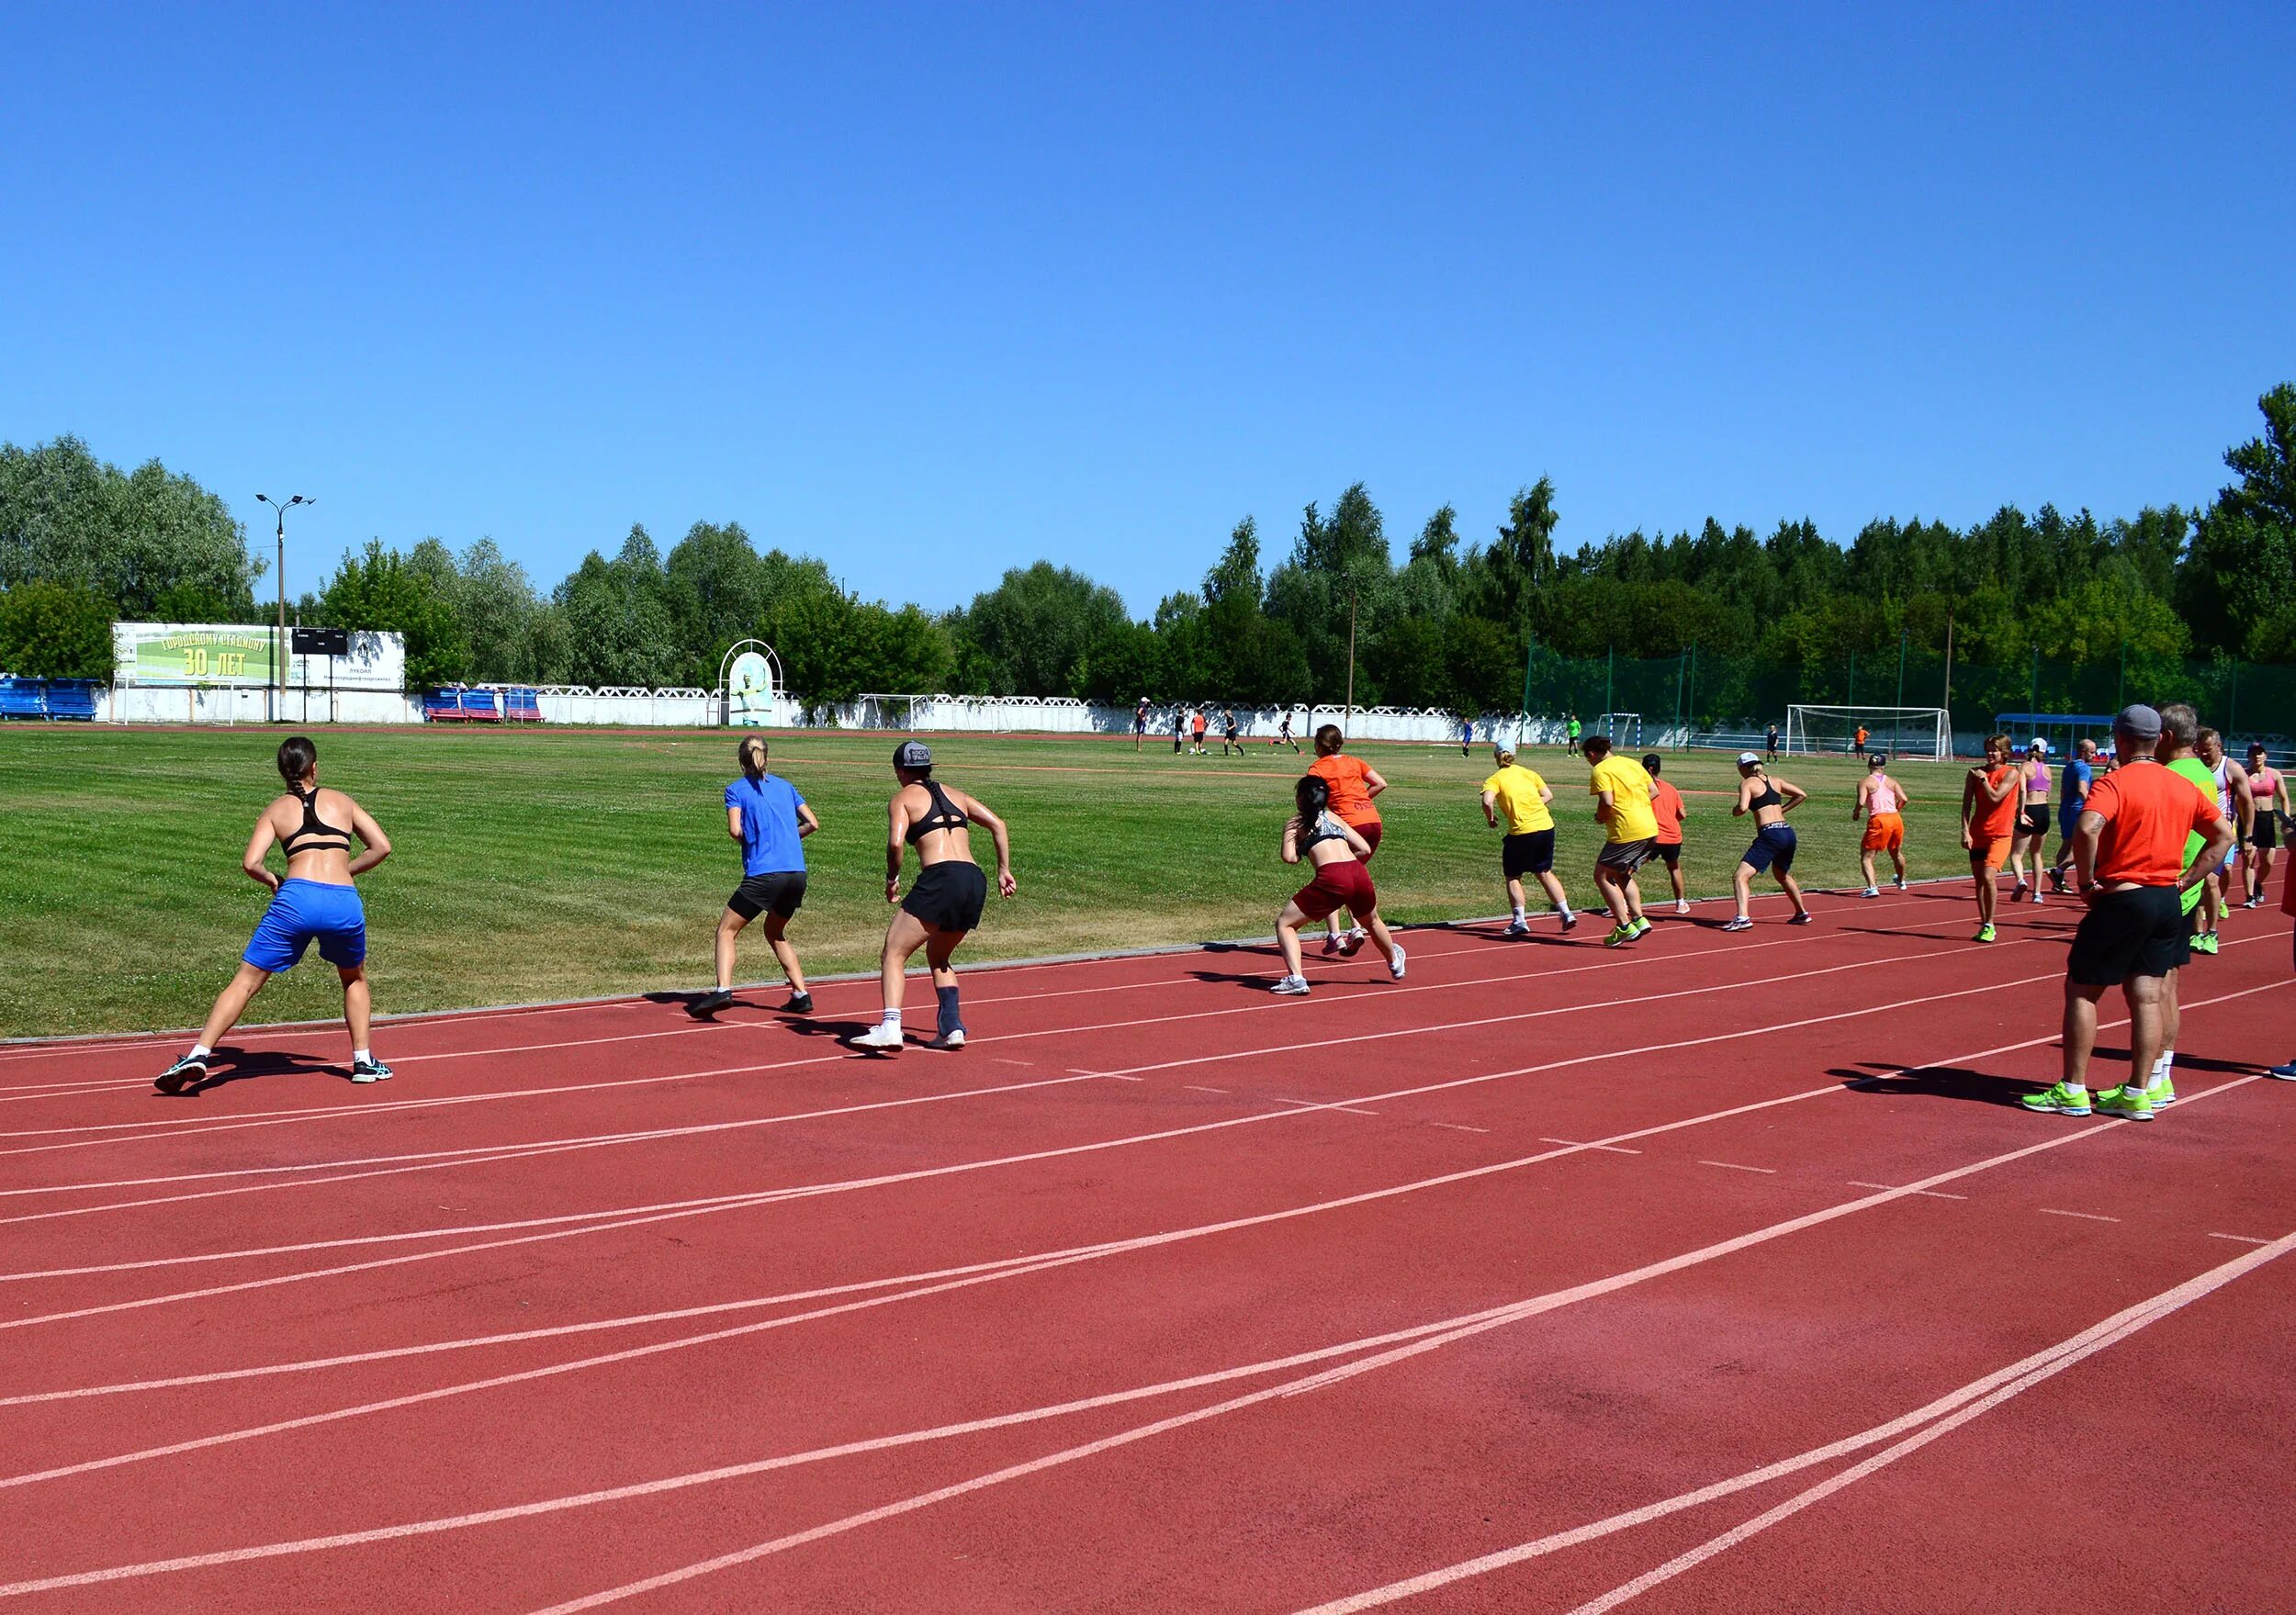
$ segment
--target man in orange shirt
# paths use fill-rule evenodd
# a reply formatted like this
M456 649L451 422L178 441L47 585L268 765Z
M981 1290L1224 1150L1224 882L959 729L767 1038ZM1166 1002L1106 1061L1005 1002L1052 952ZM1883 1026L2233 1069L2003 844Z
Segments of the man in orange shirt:
M1984 762L1967 772L1962 808L1962 845L1969 852L1981 924L1974 940L1987 944L1997 939L1994 922L1998 897L1997 877L2010 849L2019 805L2020 770L2010 760L2011 744L2007 735L1996 735L1986 740Z
M1651 803L1653 815L1657 823L1656 854L1665 864L1672 888L1677 915L1687 915L1690 912L1680 866L1683 839L1682 824L1687 811L1678 789L1660 778L1662 759L1659 753L1644 756L1641 765L1651 779Z
M1367 864L1379 846L1383 826L1373 799L1388 788L1388 781L1361 759L1343 755L1344 736L1337 725L1323 724L1313 733L1316 757L1307 772L1324 779L1329 792L1329 812L1363 837L1369 847L1360 859ZM1327 918L1326 954L1350 955L1361 946L1366 935L1359 923L1353 924L1343 936L1336 909Z
M2074 864L2079 893L2088 903L2068 955L2063 1033L2063 1075L2053 1087L2023 1097L2027 1109L2082 1116L2096 1112L2130 1120L2150 1120L2155 1111L2144 1087L2163 1045L2163 979L2189 958L2189 934L2182 914L2181 893L2204 877L2233 846L2234 830L2216 802L2152 758L2163 727L2159 712L2148 706L2131 705L2115 719L2116 747L2124 764L2091 788L2076 833ZM2085 1081L2098 1026L2098 1004L2106 990L2122 987L2131 1015L2130 1081L2091 1097ZM2200 857L2186 866L2186 838L2196 832L2205 837Z

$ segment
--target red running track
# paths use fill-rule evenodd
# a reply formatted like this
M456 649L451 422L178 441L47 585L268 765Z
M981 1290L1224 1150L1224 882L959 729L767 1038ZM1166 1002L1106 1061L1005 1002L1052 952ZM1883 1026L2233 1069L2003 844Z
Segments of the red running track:
M2016 910L1995 948L1968 945L1965 902L1926 892L1821 907L1818 925L1730 936L1671 917L1634 949L1471 929L1416 933L1403 985L1367 960L1317 965L1310 1000L1271 997L1272 960L1248 948L979 971L968 982L969 1049L871 1060L838 1041L873 1012L869 983L826 986L811 1025L749 1006L708 1027L645 1000L438 1017L388 1026L394 1083L351 1088L326 1031L251 1033L239 1064L193 1099L153 1095L152 1039L0 1049L0 1601L29 1610L1610 1610L2249 1609L2285 1606L2285 1430L2296 1422L2294 1091L2256 1072L2296 1050L2280 926L2259 920L2188 972L2179 1104L2150 1126L2029 1116L2013 1096L2050 1074L2069 909ZM2109 1026L2098 1085L2114 1081L2122 1036Z

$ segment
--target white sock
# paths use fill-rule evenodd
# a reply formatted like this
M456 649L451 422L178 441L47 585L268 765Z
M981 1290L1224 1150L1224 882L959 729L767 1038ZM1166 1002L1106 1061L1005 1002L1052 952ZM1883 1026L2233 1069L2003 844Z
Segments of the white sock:
M1512 918L1514 922L1521 923L1525 920L1525 908L1521 905L1515 905L1511 910Z
M2170 1049L2164 1052L2155 1062L2152 1070L2151 1083L2155 1084L2170 1076L2173 1068L2174 1051Z
M883 1011L882 1024L898 1028L902 1024L902 1011L898 1008L887 1008Z
M209 1047L202 1043L196 1043L191 1049L187 1058L197 1060L202 1060L207 1058L213 1052Z
M372 1057L369 1049L361 1048L354 1050L354 1060L355 1063L370 1061Z

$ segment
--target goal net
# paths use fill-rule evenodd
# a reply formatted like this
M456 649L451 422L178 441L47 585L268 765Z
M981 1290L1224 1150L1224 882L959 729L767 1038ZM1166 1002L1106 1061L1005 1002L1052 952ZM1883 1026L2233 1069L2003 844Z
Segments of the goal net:
M1788 709L1784 742L1786 752L1802 755L1878 753L1893 757L1947 758L1952 750L1950 716L1945 709L1920 707L1860 707L1795 704ZM1858 738L1861 729L1866 733L1862 746Z
M855 697L853 728L869 731L883 730L909 731L917 728L917 706L923 698L908 694L866 692Z
M1615 746L1629 748L1638 747L1641 744L1641 715L1637 712L1606 712L1596 718L1592 732L1607 737Z

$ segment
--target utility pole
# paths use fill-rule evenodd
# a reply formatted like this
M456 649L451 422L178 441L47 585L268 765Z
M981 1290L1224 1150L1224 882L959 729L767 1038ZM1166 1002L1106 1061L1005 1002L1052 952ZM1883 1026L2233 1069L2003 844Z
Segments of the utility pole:
M1355 680L1357 600L1357 590L1351 586L1348 644L1348 661L1345 700L1346 712L1345 726L1352 731L1353 692Z
M1951 694L1954 623L1953 614L1950 607L1945 638L1943 690L1941 705L1945 712L1949 736L1952 733Z
M284 565L284 522L287 508L315 503L315 498L296 494L284 503L271 500L266 494L258 493L258 501L272 505L277 517L275 535L276 545L276 571L277 586L277 634L275 654L277 695L274 716L283 718L287 679L287 644Z

